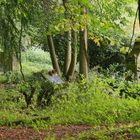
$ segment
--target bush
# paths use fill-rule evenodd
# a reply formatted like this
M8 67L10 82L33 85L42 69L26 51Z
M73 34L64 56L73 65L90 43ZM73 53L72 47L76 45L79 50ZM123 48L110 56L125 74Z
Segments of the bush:
M21 81L22 77L22 76L19 71L9 71L5 73L6 78L6 82L9 83L19 83Z
M27 107L32 104L36 104L38 106L43 106L41 107L48 106L51 104L51 98L54 94L55 93L60 89L61 85L56 85L50 81L49 82L47 75L48 77L48 72L46 71L41 71L39 72L33 73L27 80L20 83L19 88L18 90L24 95L27 106ZM34 97L36 97L36 100L34 100Z
M32 74L30 73L40 71L44 69L48 69L52 68L52 66L50 56L48 52L44 52L44 51L40 49L36 49L32 48L33 49L29 49L22 53L22 60L23 70L25 74Z
M118 89L113 89L111 88L113 87L108 84L108 79L100 75L93 73L95 74L90 75L91 79L86 81L84 78L80 83L71 83L67 89L62 91L60 94L61 94L61 98L56 97L58 96L53 96L53 106L50 113L51 118L53 124L61 123L62 124L95 124L102 124L108 123L123 122L133 120L139 120L140 116L139 113L140 101L132 98L120 98L119 93L119 86ZM108 94L111 93L110 95Z
M23 53L23 60L32 62L37 63L45 63L51 65L51 63L50 56L48 52L44 52L43 50L35 48L31 48L33 49L25 50L27 51Z
M1 114L3 114L1 118L2 125L8 120L11 122L15 121L20 118L20 119L25 121L25 124L29 123L25 120L29 120L32 118L41 117L39 116L50 118L49 121L44 122L49 125L55 124L89 124L96 125L103 124L101 125L107 124L126 123L138 121L140 118L139 110L140 112L140 100L129 97L130 98L123 98L126 96L120 96L120 89L125 87L125 83L121 78L107 77L92 71L89 76L90 78L86 80L84 77L81 81L70 83L68 83L66 87L54 87L55 92L51 97L51 102L50 107L43 103L46 102L46 96L43 97L42 102L43 108L39 107L40 108L36 107L37 99L39 91L33 98L31 108L25 109L25 104L24 97L20 94L14 90L11 93L8 89L8 93L1 91L0 96L2 100L0 107L1 107ZM28 97L31 96L31 85L40 90L37 83L34 81L40 81L40 79L36 80L32 79L31 84L29 84L30 80L26 83L22 83L20 87L23 93L25 91ZM134 82L129 82L131 91L136 89L134 86L138 84ZM43 125L38 123L38 124L34 122L35 125ZM8 113L5 112L5 108L6 110ZM112 87L115 85L117 87Z
M125 64L124 66L125 62L125 56L124 54L120 52L120 48L123 46L116 46L118 45L113 46L111 45L109 40L108 39L104 39L104 41L99 43L101 43L100 45L102 46L97 46L93 40L89 40L89 57L90 61L89 65L91 69L92 68L96 66L99 66L103 68L104 69L106 69L110 67L110 65L119 64L117 68L118 69L121 71L122 70L124 70Z

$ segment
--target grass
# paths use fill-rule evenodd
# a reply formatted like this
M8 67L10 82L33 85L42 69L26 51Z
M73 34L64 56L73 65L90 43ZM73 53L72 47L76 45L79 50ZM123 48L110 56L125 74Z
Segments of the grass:
M29 49L24 52L23 51L22 58L23 71L26 75L30 75L33 72L41 71L43 69L52 69L51 61L50 56L48 52L44 52L43 50L36 48L31 48L33 49Z
M125 137L125 133L129 137L134 135L135 137L139 137L140 131L139 127L140 113L139 115L140 109L140 100L131 98L121 98L115 95L111 95L105 94L111 89L105 85L107 84L98 77L94 76L94 81L89 81L87 82L84 80L79 83L72 83L65 89L61 90L59 94L58 93L54 96L53 100L53 104L49 107L43 108L39 108L33 105L29 108L26 108L24 97L14 89L0 89L0 100L1 98L0 107L0 125L15 126L15 125L30 126L36 129L40 129L42 128L46 129L50 126L59 124L66 125L74 124L79 125L84 124L94 126L89 134L83 133L79 134L79 139L84 138L93 137L98 139L117 138ZM116 127L117 123L121 126Z
M54 104L53 111L51 111L51 116L53 125L54 124L60 124L58 123L65 124L89 124L94 125L109 124L113 124L117 122L122 122L122 123L126 122L137 121L140 119L140 113L139 115L140 107L140 101L135 99L130 98L124 99L126 98L120 98L115 96L111 96L102 92L105 90L110 90L108 89L104 89L106 88L104 84L100 80L98 81L89 83L88 87L87 86L86 92L75 84L72 84L67 91L67 95L65 99L62 101L58 99ZM89 86L90 84L93 86Z
M120 127L112 126L114 125L107 126L103 126L101 127L97 126L93 127L93 129L91 131L79 133L77 136L71 137L66 135L64 138L64 139L71 140L87 140L91 139L100 140L118 140L133 139L138 140L140 137L140 133L139 129L140 125L139 123L137 124L136 122L135 126L133 126L134 124L132 126L124 124L120 125Z
M50 56L48 52L44 52L44 51L38 48L33 48L29 49L24 52L22 52L22 64L23 72L26 78L27 77L31 75L33 74L31 73L37 72L43 70L47 70L47 71L51 69L52 69L51 61ZM19 70L11 72L7 72L4 76L4 73L0 71L0 83L2 83L9 82L7 83L13 82L18 83L22 78L21 74Z
M95 73L89 76L91 80L86 80L84 79L79 82L68 83L69 86L63 89L58 91L53 98L51 106L43 108L36 107L35 101L29 108L26 108L26 104L23 95L19 93L16 87L12 88L0 88L0 126L16 126L14 125L28 126L32 127L36 129L47 129L51 126L59 124L63 125L67 125L74 124L79 125L84 124L93 126L93 130L88 133L79 133L76 139L88 139L92 138L99 139L125 139L128 137L138 139L140 138L140 112L140 101L139 99L119 97L119 89L112 89L107 83L113 80L102 76ZM48 54L44 52L42 56L42 50L31 50L23 54L23 68L26 73L24 74L29 75L33 72L38 71L42 69L47 69L51 68L50 61ZM5 76L0 75L0 82L4 81L6 80ZM75 139L75 137L65 136L67 140L68 139ZM130 89L130 94L133 89L133 83ZM54 139L53 134L49 139ZM39 57L33 57L37 55ZM13 81L10 78L9 81Z

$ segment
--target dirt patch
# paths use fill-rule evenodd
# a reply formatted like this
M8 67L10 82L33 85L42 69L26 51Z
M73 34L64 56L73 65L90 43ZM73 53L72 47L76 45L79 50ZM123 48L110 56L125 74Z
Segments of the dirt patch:
M56 140L62 140L60 139L66 135L66 134L71 136L75 136L79 133L85 131L89 131L91 130L91 126L81 125L73 125L65 126L57 125L59 126L55 126L50 129L52 130L47 130L35 131L34 129L30 128L20 128L16 127L18 128L1 127L0 130L0 140L42 140L48 136L48 138L50 134L54 134L56 136Z
M92 127L87 125L75 125L63 126L59 125L61 126L53 126L55 127L51 130L55 133L53 134L56 134L57 140L59 140L66 135L66 134L70 136L75 136L79 134L77 133L86 132L90 131Z
M38 132L30 128L13 128L3 127L1 128L0 129L0 139L3 140L44 140L42 139L46 136L45 132Z
M62 125L56 125L45 130L45 129L39 131L32 129L34 128L18 127L13 128L7 127L0 127L0 140L44 140L46 137L46 140L50 140L52 137L56 139L55 140L67 139L67 135L68 137L71 136L77 138L78 134L83 132L87 133L89 137L88 139L90 140L99 139L95 137L97 136L91 135L91 137L90 134L91 130L95 130L95 132L99 130L99 132L102 132L102 130L108 130L108 127L106 126L100 126L96 127L87 125L66 125L68 126ZM130 127L129 127L122 129L121 130L121 126L118 124L114 126L117 128L119 128L112 131L110 131L106 132L106 136L107 136L112 139L117 140L122 139L129 140L136 139L140 139L140 135L132 132L127 129L129 128L134 129L132 128L138 127L133 124L129 124Z

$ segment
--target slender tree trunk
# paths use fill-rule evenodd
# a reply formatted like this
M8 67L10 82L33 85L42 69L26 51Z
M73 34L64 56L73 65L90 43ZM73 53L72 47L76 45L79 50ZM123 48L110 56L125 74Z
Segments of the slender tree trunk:
M13 56L12 58L13 54L13 51L10 45L10 38L7 30L4 34L3 39L3 43L4 49L3 47L4 55L4 64L3 62L4 66L3 64L4 73L9 72L7 71L12 71L13 69L12 68ZM6 24L8 29L9 27L6 23L5 25L6 27Z
M65 48L65 53L64 68L64 74L67 79L67 74L70 66L71 60L71 50L72 52L71 47L71 38L72 38L71 34L71 30L70 30L66 32L66 38L65 38L67 41ZM66 2L67 4L68 0L63 0L63 5L65 10L64 13L65 19L68 19L68 15L69 13L67 11Z
M12 54L8 48L6 48L8 47L4 48L4 73L9 72L7 71L12 71L13 70L12 63L13 59ZM4 47L5 47L5 46L4 45Z
M71 31L67 31L69 32L66 32L66 43L67 41L65 48L65 54L64 67L64 75L66 76L68 72L70 66L71 60Z
M86 78L88 75L88 50L87 35L87 27L83 27L85 28L81 30L80 33L80 63L79 70L80 74L84 75ZM87 14L87 9L85 8L83 8L83 15Z
M77 35L76 31L73 30L72 33L72 48L71 61L69 69L67 75L68 80L72 80L74 75L75 68L77 60Z
M53 67L57 72L60 76L60 70L59 65L57 59L56 52L55 51L53 39L51 35L49 35L47 36L48 42L48 44L50 52L51 59Z
M53 67L57 72L60 76L60 70L57 58L56 54L53 40L52 35L48 35L47 37L48 43L50 54L51 59ZM46 13L46 17L50 15L49 14L51 11L51 6L55 3L56 4L59 2L55 1L47 0L43 0L44 13L45 12Z
M17 58L19 62L20 70L20 72L24 81L25 81L25 77L23 72L22 61L21 59L23 58L21 58L22 56L21 52L22 53L21 45L22 47L22 36L23 32L22 19L21 21L21 26L19 40L19 45L18 50L19 48L18 52L19 50L18 55L19 53L19 58Z

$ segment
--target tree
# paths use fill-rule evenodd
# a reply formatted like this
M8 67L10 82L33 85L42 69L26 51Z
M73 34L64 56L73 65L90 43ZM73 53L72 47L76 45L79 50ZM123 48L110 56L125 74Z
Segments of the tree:
M73 30L72 31L72 50L71 57L71 61L67 75L67 79L70 80L72 80L74 77L74 73L77 60L77 32Z
M119 0L107 1L109 0L101 1L87 1L89 0L81 1L77 1L70 0L68 1L62 1L66 3L63 3L64 9L63 9L60 4L56 9L57 13L53 14L58 16L57 17L51 21L53 26L49 27L48 31L50 31L54 34L58 34L63 32L67 32L67 38L66 36L67 43L70 43L68 36L70 36L69 31L71 30L75 31L79 31L79 27L81 29L79 34L80 42L79 60L80 66L80 74L87 76L88 72L88 51L87 40L90 39L94 41L95 41L95 43L99 44L103 37L109 38L111 44L117 43L117 44L121 43L122 36L125 36L124 35L123 28L122 28L126 23L126 19L123 13L129 12L130 14L131 10L127 5L128 1ZM70 58L70 51L71 53L70 45L65 45L67 46L65 58L65 68L64 72L69 78L69 71L71 61L72 63L72 58ZM115 8L119 5L119 10ZM89 13L84 9L88 9ZM68 18L65 17L67 13ZM115 9L112 12L112 8ZM87 30L87 25L88 27L88 33ZM113 7L111 8L110 7L111 5ZM121 37L120 35L121 33L122 35ZM53 27L54 29L50 28ZM73 48L73 43L72 46Z
M55 69L60 76L60 70L56 55L55 50L53 39L51 34L48 34L47 36L49 49L50 51L51 60L52 60L53 69ZM52 2L49 0L43 0L44 8L44 10L46 14L47 17L51 11Z
M65 35L66 33L66 39L67 41L65 49L65 54L64 69L64 73L65 77L69 77L67 75L70 67L71 59L72 58L71 55L71 44L72 42L71 29L68 31L66 31ZM67 6L66 6L68 2L67 0L63 0L64 12L64 16L67 21L67 18L69 18L69 13L67 11Z
M65 55L64 68L64 75L67 77L68 72L70 67L71 59L72 59L71 56L71 41L72 43L71 39L72 39L71 35L71 31L68 31L64 34L66 34L66 39L67 39L66 43L67 41L65 48Z
M73 79L72 78L74 73L76 62L76 45L77 41L76 38L76 34L74 30L73 31L71 27L69 30L69 31L66 32L67 36L67 45L65 49L65 54L64 69L64 74L67 80ZM70 13L68 11L67 6L68 2L67 0L63 0L63 5L65 10L64 13L65 19L67 20L70 16L69 17Z
M114 44L120 44L122 39L125 34L123 30L124 25L128 22L127 21L124 13L129 13L131 16L131 7L128 6L128 0L111 0L113 1L106 0L102 1L96 0L86 0L82 1L76 0L64 0L65 4L60 1L53 1L43 0L43 4L41 1L38 1L39 4L35 7L36 13L39 8L39 14L37 15L34 14L34 20L29 24L33 27L33 32L32 36L38 36L34 40L39 44L39 40L43 39L41 43L45 40L48 40L49 49L51 53L52 62L54 69L60 69L57 61L57 56L55 50L53 39L56 36L61 36L67 34L65 37L67 43L62 45L62 49L60 50L64 50L64 46L66 48L65 63L65 69L63 65L63 67L66 77L71 77L75 69L76 61L78 52L79 56L78 61L81 64L79 69L81 74L85 75L85 78L88 74L88 47L87 43L89 39L94 41L99 47L104 37L109 40L111 45ZM27 18L23 15L24 23L26 23ZM29 6L26 10L31 13ZM86 12L88 8L88 13ZM59 70L57 70L59 74ZM29 5L32 7L34 6ZM119 7L119 11L118 8L116 8ZM31 0L34 1L36 0Z
M88 35L87 28L86 26L82 29L81 27L80 36L80 60L79 64L80 62L79 67L80 74L84 75L86 78L88 75L88 68L89 70L88 63L88 41L87 43L88 39ZM87 14L87 9L84 7L82 8L83 10L82 14L85 15Z
M59 75L60 75L60 70L59 66L56 55L54 46L53 39L51 35L49 35L47 36L49 49L52 62L53 68L54 69L56 70Z
M1 0L0 3L0 37L2 41L0 42L3 50L4 52L4 70L5 72L13 70L12 67L13 60L13 56L17 56L16 57L19 61L21 67L20 68L22 75L23 75L22 71L21 60L21 51L22 45L23 47L22 40L23 32L25 32L28 26L31 22L36 12L38 7L36 7L38 1L34 0L29 1L13 0L12 1L6 0Z

